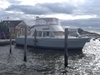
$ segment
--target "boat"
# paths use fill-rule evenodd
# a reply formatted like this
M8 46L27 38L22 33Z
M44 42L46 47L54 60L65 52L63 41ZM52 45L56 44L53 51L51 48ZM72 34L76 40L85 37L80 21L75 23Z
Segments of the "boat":
M56 49L61 49L61 50L65 49L65 31L62 27L60 23L60 20L58 18L50 17L37 17L35 21L35 25L31 28L30 33L27 37L27 46L39 48L43 48ZM79 37L72 36L68 36L68 40L67 41L68 45L68 49L82 49L84 47L85 43L89 41L91 39L89 38L83 38L79 36ZM16 45L24 46L25 38L25 36L18 36L20 37L16 37L15 42L16 40Z

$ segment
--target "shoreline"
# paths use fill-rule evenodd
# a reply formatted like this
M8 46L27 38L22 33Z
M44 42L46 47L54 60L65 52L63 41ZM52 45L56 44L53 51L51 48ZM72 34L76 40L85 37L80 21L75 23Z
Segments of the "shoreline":
M10 45L10 39L0 39L0 46L5 45ZM15 43L15 39L12 39L12 44Z

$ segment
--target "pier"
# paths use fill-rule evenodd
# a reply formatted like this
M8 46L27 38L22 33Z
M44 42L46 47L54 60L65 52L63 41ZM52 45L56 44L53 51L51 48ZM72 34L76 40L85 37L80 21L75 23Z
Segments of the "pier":
M10 43L10 39L0 39L0 46L3 45L9 45ZM12 44L15 43L15 39L12 39Z

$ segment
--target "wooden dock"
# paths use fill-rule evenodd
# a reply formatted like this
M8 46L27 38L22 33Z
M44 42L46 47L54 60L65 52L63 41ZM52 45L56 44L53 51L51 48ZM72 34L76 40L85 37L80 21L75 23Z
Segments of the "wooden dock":
M10 39L0 39L0 46L3 45L10 45ZM12 39L12 44L15 43L15 39Z

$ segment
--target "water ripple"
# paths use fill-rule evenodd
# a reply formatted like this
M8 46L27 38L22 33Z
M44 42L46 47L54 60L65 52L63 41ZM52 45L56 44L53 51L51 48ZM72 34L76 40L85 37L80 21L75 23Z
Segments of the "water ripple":
M84 52L80 53L77 54L75 53L70 53L69 56L68 64L69 62L68 68L64 68L64 52L60 51L47 50L43 50L39 49L28 48L27 53L27 62L24 62L23 59L24 48L17 47L14 45L12 45L12 54L9 53L9 47L10 49L9 45L5 46L1 46L0 49L0 75L67 75L65 74L70 75L100 75L100 71L99 73L100 67L100 41L98 40L94 40L96 41L91 40L91 41L86 43L82 51Z

